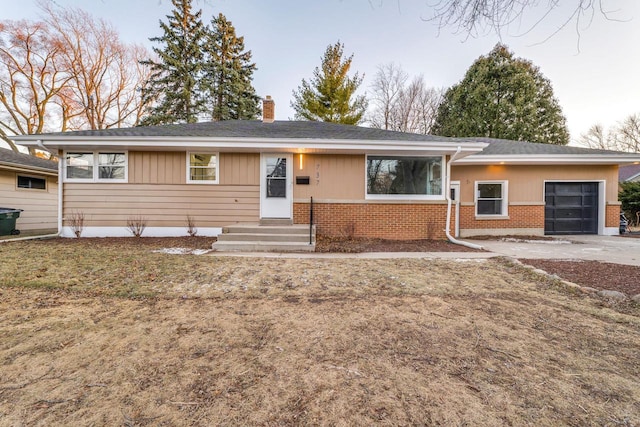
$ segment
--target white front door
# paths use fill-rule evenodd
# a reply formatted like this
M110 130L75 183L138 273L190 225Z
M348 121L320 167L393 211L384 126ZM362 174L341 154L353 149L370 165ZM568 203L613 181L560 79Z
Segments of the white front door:
M281 218L290 219L292 216L292 190L293 160L291 154L262 154L261 159L261 218Z
M452 200L455 207L455 220L454 237L459 237L460 203L460 181L451 181L450 186L450 196Z

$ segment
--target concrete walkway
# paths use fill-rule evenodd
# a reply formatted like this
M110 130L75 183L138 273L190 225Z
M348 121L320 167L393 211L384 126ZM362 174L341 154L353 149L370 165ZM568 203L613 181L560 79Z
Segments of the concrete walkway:
M502 255L490 252L373 252L351 253L322 253L318 252L308 253L278 252L211 252L207 254L219 257L251 257L274 258L301 259L394 259L401 258L428 259L475 260L482 260Z
M471 260L485 260L493 257L504 256L519 258L589 260L640 266L640 239L615 236L567 236L546 240L517 241L482 240L465 239L482 246L489 252L378 252L356 253L280 253L258 252L211 252L207 255L223 257L250 257L304 259L390 259L403 258L426 259Z

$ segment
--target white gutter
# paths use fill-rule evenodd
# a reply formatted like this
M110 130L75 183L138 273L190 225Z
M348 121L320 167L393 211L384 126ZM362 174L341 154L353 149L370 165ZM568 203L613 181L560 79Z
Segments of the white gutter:
M291 138L279 139L274 138L200 137L188 137L188 143L185 142L185 137L168 136L160 137L129 136L125 137L93 136L82 137L54 136L45 135L47 144L54 148L91 150L100 149L112 149L116 148L132 150L136 149L165 150L186 150L209 149L217 151L245 151L309 153L340 152L356 154L370 152L378 152L382 154L403 152L409 154L417 154L433 152L442 153L449 153L453 151L451 142L444 141L369 140ZM476 142L460 143L464 155L471 155L481 151L489 144ZM24 146L40 146L42 141L33 137L24 136L13 138Z
M63 223L62 216L63 208L62 204L63 196L63 175L62 160L59 155L44 145L40 139L35 142L39 148L52 154L53 156L58 157L58 198L57 221L57 225L58 231L57 236L62 236L63 227Z
M450 196L451 176L451 164L455 159L460 153L461 153L462 149L459 145L454 155L448 160L446 167L446 178L445 195L447 202L447 208L446 225L445 232L446 236L450 242L456 244L475 249L481 250L483 247L479 245L468 242L462 241L455 238L450 234L451 214L451 210L452 200ZM459 204L457 208L459 210Z

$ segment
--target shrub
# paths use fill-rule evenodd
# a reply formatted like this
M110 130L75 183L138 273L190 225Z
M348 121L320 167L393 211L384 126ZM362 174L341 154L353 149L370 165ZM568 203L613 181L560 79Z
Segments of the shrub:
M127 218L127 227L130 232L136 237L141 237L141 236L145 229L147 224L147 219L139 215L137 216Z
M637 212L640 212L640 182L625 182L620 184L622 188L619 194L619 199L622 204L622 209L625 213L628 219L633 220L637 217Z

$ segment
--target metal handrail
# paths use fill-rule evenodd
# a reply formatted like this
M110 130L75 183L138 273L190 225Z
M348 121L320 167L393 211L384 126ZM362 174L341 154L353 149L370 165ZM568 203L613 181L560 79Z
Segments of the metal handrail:
M310 197L310 203L309 222L309 244L312 245L312 239L313 219L313 197Z

